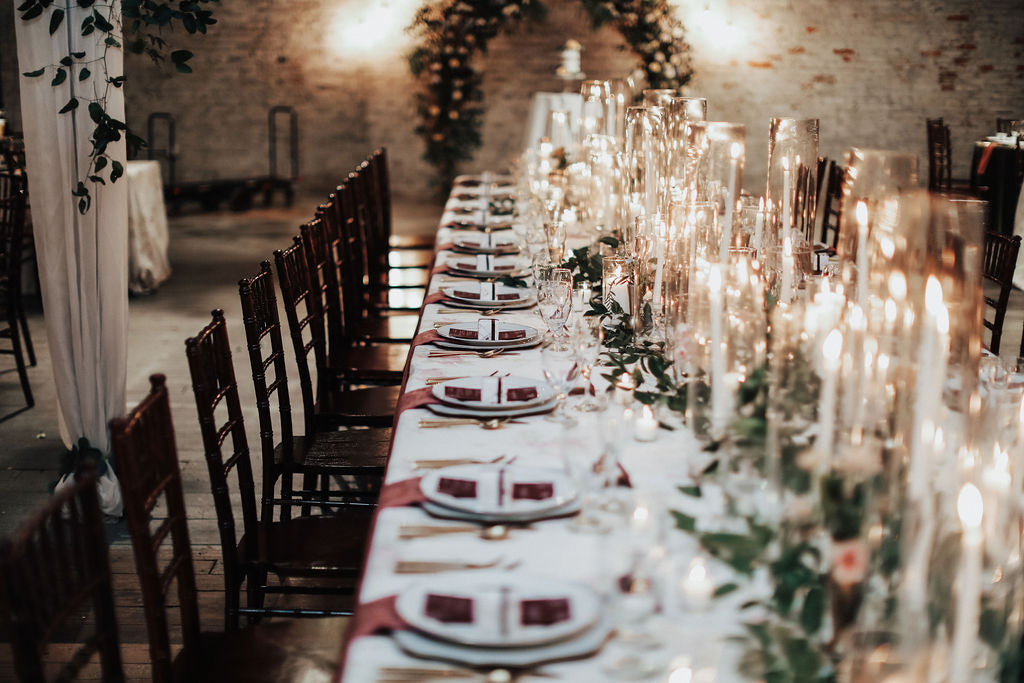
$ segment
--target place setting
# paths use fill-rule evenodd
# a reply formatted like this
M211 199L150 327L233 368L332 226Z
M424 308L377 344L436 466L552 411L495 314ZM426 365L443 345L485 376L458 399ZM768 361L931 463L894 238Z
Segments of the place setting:
M484 254L507 255L518 254L521 250L515 238L489 233L481 235L459 235L454 238L452 244L452 250L468 254Z
M514 278L523 277L531 273L531 264L529 260L515 255L501 255L494 253L478 253L474 255L456 253L447 255L444 261L447 271L453 275L480 278L509 277Z
M536 304L536 290L531 287L517 287L495 282L477 282L468 280L441 289L442 303L459 308L494 311L516 310L530 308Z

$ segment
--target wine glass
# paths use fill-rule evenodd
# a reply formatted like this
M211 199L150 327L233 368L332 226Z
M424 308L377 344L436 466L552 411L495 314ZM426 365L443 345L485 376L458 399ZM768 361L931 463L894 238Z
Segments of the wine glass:
M584 378L584 399L575 406L577 410L588 412L600 410L601 406L591 394L591 375L600 353L603 336L603 327L600 316L579 315L575 319L570 335L570 340L576 353L580 366L580 371Z
M549 419L560 423L567 428L576 424L576 419L567 414L564 407L568 393L578 377L579 368L573 348L565 341L557 338L553 338L545 342L541 347L541 359L544 376L556 394L556 407Z
M550 280L542 280L537 283L538 301L538 307L552 337L561 337L571 309L571 284L563 282Z

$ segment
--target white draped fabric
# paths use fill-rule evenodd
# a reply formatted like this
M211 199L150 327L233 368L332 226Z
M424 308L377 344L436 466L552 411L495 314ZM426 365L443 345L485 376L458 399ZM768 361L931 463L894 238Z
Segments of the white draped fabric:
M82 216L70 191L88 174L90 139L94 125L87 110L87 100L102 96L108 73L122 74L122 52L103 45L106 34L96 31L88 37L80 36L82 22L94 9L82 9L72 0L59 0L53 5L65 7L65 21L53 35L48 34L49 12L26 23L14 12L20 73L56 64L71 52L83 52L93 76L80 83L77 66L61 86L51 87L52 68L43 77L20 79L21 105L32 199L33 224L47 333L54 374L62 439L68 447L82 437L104 452L109 452L107 420L125 412L127 317L127 182L91 184L92 208ZM121 496L112 472L101 482L101 503L105 514L121 515ZM111 116L124 121L123 91L110 87L106 107ZM126 153L123 141L108 147L108 156L125 164ZM83 99L77 109L61 115L57 113L73 95ZM106 69L101 57L106 50Z
M129 266L129 291L133 294L150 294L170 277L171 270L168 258L169 235L167 218L163 196L163 186L159 161L128 161L125 176L128 194Z

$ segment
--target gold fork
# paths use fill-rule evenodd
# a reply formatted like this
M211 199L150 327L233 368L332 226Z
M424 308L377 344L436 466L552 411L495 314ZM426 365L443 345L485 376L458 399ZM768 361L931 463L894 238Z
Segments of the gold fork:
M502 354L506 351L504 346L484 352L468 351L444 350L430 351L427 357L441 357L458 356L473 355L482 358L490 358ZM509 352L505 355L519 355L515 352Z
M431 386L454 380L466 378L466 376L454 376L448 377L441 376L437 377L428 377L425 381L426 386Z
M484 460L468 458L458 458L431 460L416 460L413 466L417 469L438 469L456 465L471 464L496 464L507 456L501 455L493 459L489 460Z
M498 567L503 562L504 558L498 558L489 562L432 561L428 560L400 560L395 563L394 570L395 574L410 574L433 573L451 571L487 569Z

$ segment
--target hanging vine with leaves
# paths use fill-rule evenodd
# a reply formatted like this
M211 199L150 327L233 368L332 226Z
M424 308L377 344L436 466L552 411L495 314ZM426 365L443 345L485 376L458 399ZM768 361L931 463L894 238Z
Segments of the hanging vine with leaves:
M187 63L194 53L184 49L170 50L163 32L172 32L178 24L190 34L206 33L208 27L216 23L211 11L202 7L220 0L183 0L173 3L150 0L120 0L120 12L114 12L116 5L88 0L75 0L76 7L92 11L76 29L84 37L97 32L105 35L102 54L86 61L87 52L71 51L57 62L22 74L34 79L50 74L52 87L93 81L93 98L72 91L67 102L58 110L58 114L69 114L84 104L95 127L90 138L91 146L88 169L76 182L71 194L78 199L78 208L81 214L88 213L92 199L90 185L114 183L124 174L124 165L107 154L108 147L124 137L130 151L146 145L144 140L130 131L125 122L111 116L106 109L111 88L123 88L127 78L122 74L111 74L107 68L107 55L110 50L124 49L131 53L148 55L156 64L169 59L179 73L191 73L192 69ZM53 0L26 0L16 8L22 21L45 23L51 36L64 26L70 3L58 3ZM93 72L96 63L102 63L106 80L97 88Z
M471 62L479 52L486 53L488 44L502 29L516 25L523 20L540 20L547 14L541 0L490 0L470 3L464 0L429 0L417 13L409 30L418 37L418 45L408 56L411 73L421 81L422 88L417 97L419 123L415 130L426 142L423 158L436 168L435 184L441 194L446 194L456 174L459 162L470 161L482 142L480 133L484 112L481 74ZM688 83L692 74L682 25L669 0L580 0L594 28L611 24L621 33L628 47L640 60L639 70L650 88L677 88Z

